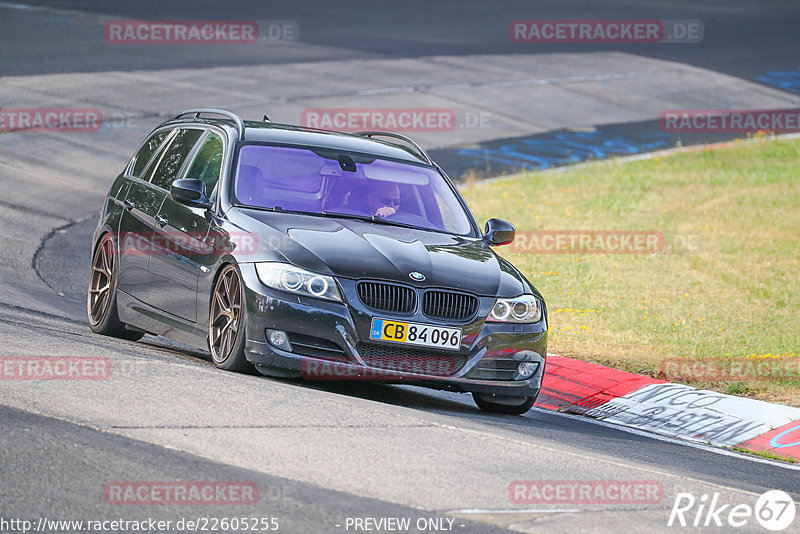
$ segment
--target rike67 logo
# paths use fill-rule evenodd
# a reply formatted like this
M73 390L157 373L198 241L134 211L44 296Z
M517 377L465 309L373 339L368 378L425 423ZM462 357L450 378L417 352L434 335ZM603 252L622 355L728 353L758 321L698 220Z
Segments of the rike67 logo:
M781 531L786 529L793 523L796 513L796 508L792 497L785 492L778 490L770 490L759 496L754 505L723 503L718 492L711 495L703 494L699 499L690 493L677 493L668 521L666 526L693 527L715 527L738 528L748 525L754 520L764 528L771 531Z

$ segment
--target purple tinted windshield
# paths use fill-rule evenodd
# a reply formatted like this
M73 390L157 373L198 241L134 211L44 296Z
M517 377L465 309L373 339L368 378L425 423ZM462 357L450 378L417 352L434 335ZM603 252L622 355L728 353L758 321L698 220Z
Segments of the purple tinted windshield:
M338 213L361 216L374 216L427 229L465 235L472 234L472 227L458 199L440 174L434 169L398 162L378 159L363 163L345 156L339 160L325 158L308 149L258 145L246 145L240 149L235 185L235 194L240 203L250 206L316 213Z

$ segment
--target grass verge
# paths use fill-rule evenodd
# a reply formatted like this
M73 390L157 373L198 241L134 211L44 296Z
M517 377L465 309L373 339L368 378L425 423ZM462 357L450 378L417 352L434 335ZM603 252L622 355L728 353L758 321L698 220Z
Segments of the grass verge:
M493 181L464 183L459 187L479 220L500 216L514 223L522 240L496 250L519 267L546 297L550 321L550 351L626 370L731 393L800 407L800 345L800 139L757 138L714 149L706 149L626 162L604 161L572 168L518 175ZM542 236L553 230L555 235L572 233L602 235L608 231L641 231L662 236L663 249L656 253L544 253ZM531 232L538 232L535 247Z
M736 446L731 449L737 452L753 455L772 460L776 460L791 463L799 463L795 458L784 456L779 455L772 452L764 450L760 451L756 451L748 449L741 447Z

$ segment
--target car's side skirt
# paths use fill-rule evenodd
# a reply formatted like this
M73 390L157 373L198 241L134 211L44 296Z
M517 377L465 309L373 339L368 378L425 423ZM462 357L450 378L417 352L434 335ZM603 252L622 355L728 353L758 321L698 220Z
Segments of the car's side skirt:
M118 313L122 322L143 330L149 333L163 336L205 350L207 346L206 338L207 330L204 325L197 324L167 313L151 306L118 289L117 294Z

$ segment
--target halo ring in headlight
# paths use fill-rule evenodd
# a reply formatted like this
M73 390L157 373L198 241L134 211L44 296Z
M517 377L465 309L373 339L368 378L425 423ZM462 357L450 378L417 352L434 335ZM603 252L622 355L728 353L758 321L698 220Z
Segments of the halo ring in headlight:
M303 283L303 276L299 273L293 271L285 270L280 274L280 281L283 286L287 289L294 291L296 291L302 287Z
M495 318L499 320L503 320L507 318L511 312L511 308L506 301L498 300L492 309L492 314Z
M328 288L328 283L323 277L315 276L308 280L306 287L309 292L313 295L319 297L323 295L327 292Z
M527 302L520 300L515 301L511 307L511 315L515 318L519 320L523 320L527 318L530 311L530 306Z

